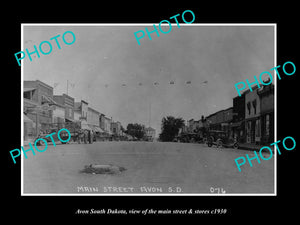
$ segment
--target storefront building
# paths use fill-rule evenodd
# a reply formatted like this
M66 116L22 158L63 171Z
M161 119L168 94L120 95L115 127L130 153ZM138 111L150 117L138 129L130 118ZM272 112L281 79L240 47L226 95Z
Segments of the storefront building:
M261 110L261 142L262 144L267 145L274 142L274 91L274 86L272 83L271 85L265 86L258 90L258 94L260 98Z
M245 93L245 123L246 139L246 143L259 144L260 144L261 140L261 126L260 111L261 105L260 98L258 94L258 89L256 85L253 89L252 87L252 92L248 89Z
M231 129L233 134L233 138L237 140L240 143L244 143L246 142L245 123L245 94L240 95L242 96L238 96L234 98L233 99L233 117L231 125Z
M49 129L49 124L53 123L52 122L53 107L50 107L54 104L53 99L53 87L50 86L38 80L33 81L24 81L23 90L23 113L26 115L27 123L29 118L34 123L35 127L34 131L27 130L24 134L28 134L29 132L32 136L36 136L42 131ZM25 125L24 129L26 129L30 126Z

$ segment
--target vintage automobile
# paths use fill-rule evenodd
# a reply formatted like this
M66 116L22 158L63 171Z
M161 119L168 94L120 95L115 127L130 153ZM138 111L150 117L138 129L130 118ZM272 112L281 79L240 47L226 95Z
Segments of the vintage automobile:
M198 133L183 133L175 137L173 141L175 142L192 143L201 143L202 141L202 139Z
M66 142L61 142L63 141L59 140L58 136L57 132L59 131L56 129L51 129L46 132L45 131L41 131L39 135L35 138L34 142L34 144L37 139L44 139L48 142L52 142L52 138L54 142L58 142L59 141L63 144L66 144ZM67 140L69 137L68 133L64 130L60 132L60 138L63 140ZM38 145L43 145L43 142L40 140L35 144ZM48 136L53 133L56 133L53 135L50 136L52 137Z
M215 130L211 130L208 132L207 139L207 143L208 147L212 147L214 145L219 148L224 147L231 147L235 149L238 149L239 147L238 141L228 137L228 135L225 131Z
M93 141L97 141L95 139L96 137L94 133L90 128L86 126L84 127L80 126L80 124L71 122L67 122L65 123L53 123L49 124L49 126L47 130L45 130L41 131L39 135L37 136L35 140L41 138L47 141L48 142L52 142L51 137L47 136L50 134L55 132L56 134L52 136L54 142L58 142L59 140L62 144L66 144L66 142L62 142L58 139L57 134L58 131L62 128L67 128L71 135L71 139L75 142L88 144L86 143L93 143ZM68 139L69 135L66 131L62 131L60 134L61 139L65 140ZM42 141L38 141L37 145L42 145L43 143Z

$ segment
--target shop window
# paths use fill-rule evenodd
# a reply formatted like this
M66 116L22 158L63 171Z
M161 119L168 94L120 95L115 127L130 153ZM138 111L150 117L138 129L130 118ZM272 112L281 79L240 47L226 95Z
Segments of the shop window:
M26 99L31 99L31 94L28 90L28 92L24 92L23 97Z
M268 115L270 114L266 115L265 125L266 129L266 133L265 131L266 136L269 136L270 132L270 115Z
M260 120L256 120L255 129L255 133L256 135L254 136L259 137L260 137Z
M254 114L256 114L256 109L257 103L256 98L253 102L252 100L252 105L254 109Z
M251 109L251 103L249 102L247 103L248 115L250 115Z

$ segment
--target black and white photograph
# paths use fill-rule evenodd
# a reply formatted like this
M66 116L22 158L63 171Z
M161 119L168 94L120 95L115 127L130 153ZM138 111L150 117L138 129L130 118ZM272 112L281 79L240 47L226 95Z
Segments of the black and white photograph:
M44 195L67 196L130 196L134 195L157 196L236 196L276 196L277 151L272 144L276 139L276 100L277 74L273 68L277 66L276 55L276 23L270 23L229 23L219 24L183 23L160 24L156 23L97 24L83 23L54 24L50 23L24 23L21 27L21 52L16 57L16 67L21 63L21 110L22 154L13 153L15 157L21 157L21 194L25 196ZM293 65L286 65L286 72L291 73ZM261 151L262 146L270 146Z

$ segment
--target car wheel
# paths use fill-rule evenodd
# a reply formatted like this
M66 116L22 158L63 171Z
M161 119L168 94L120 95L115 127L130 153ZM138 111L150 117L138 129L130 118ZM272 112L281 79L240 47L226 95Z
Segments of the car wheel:
M239 147L240 146L236 143L234 143L233 147L234 149L238 149Z

